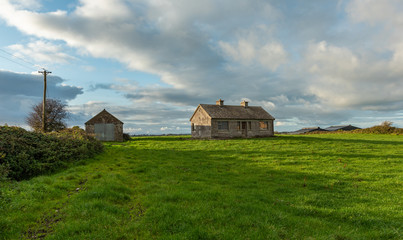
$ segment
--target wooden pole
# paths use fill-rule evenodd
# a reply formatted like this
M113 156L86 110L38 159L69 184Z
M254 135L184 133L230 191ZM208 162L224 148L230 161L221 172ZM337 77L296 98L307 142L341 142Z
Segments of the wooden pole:
M42 115L42 131L45 132L46 132L46 97L47 81L46 77L48 76L46 75L52 72L46 71L46 69L42 69L45 71L38 71L38 72L43 74L44 76L44 89L43 98Z

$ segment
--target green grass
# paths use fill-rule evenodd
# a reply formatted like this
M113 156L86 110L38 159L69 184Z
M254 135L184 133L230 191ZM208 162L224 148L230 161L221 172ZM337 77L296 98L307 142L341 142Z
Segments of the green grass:
M107 143L104 153L80 165L52 175L37 177L27 181L6 183L1 189L0 206L0 239L160 239L402 239L403 211L402 207L403 136L356 134L324 134L300 136L281 136L273 138L224 140L191 140L187 137L141 137L125 143Z

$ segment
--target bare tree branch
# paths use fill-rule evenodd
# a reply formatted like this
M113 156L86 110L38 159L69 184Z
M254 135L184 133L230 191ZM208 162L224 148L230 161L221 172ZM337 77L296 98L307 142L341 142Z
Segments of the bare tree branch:
M47 114L46 123L46 132L53 131L58 131L63 129L67 127L65 120L68 119L69 115L68 111L66 109L67 105L59 100L47 99L46 102L46 116ZM42 125L42 102L33 106L32 109L33 110L26 119L27 124L35 131L41 131Z

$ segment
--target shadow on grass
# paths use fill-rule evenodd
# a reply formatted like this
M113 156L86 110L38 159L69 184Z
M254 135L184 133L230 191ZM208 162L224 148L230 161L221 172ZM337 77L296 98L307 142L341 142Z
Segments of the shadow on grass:
M233 211L239 219L246 216L253 217L256 212L262 211L268 215L280 212L288 216L287 223L280 223L279 227L296 222L302 217L309 223L319 220L327 225L345 226L354 229L359 226L372 231L378 230L383 226L388 226L392 229L399 227L398 219L381 217L389 215L382 212L375 213L357 206L365 205L374 200L377 196L369 196L367 190L355 186L361 184L349 175L344 175L339 172L335 173L331 171L332 166L329 166L329 172L317 165L317 172L305 172L300 169L308 163L297 163L294 169L283 169L276 163L277 159L252 160L257 156L272 155L276 157L282 157L285 151L270 151L257 153L253 151L215 150L196 150L136 149L135 153L138 160L138 166L131 171L137 178L149 183L149 189L145 191L147 195L154 195L153 199L158 201L151 204L159 207L165 204L176 204L180 205L185 202L200 201L197 197L201 196L204 204L211 204L217 207L214 211ZM347 157L380 158L380 156L355 154ZM265 217L261 216L256 216L255 222L265 221ZM339 157L339 153L322 155L328 157ZM216 224L223 226L228 219L220 219L221 223ZM286 152L290 155L299 155L298 151ZM345 212L346 206L350 206L349 212ZM259 162L265 163L259 166ZM226 210L226 206L232 206ZM244 231L252 231L251 228Z

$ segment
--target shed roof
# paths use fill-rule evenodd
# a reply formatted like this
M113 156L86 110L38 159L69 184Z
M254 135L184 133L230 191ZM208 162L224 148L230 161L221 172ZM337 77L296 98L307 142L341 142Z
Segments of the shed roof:
M124 123L111 114L104 109L103 111L102 111L92 118L85 123L86 125L90 124L90 125L98 123L118 123L122 124Z
M276 119L272 116L260 106L247 106L249 107L239 106L226 105L220 106L221 105L199 104L198 108L200 107L205 110L208 115L213 119L232 119L255 120L273 120ZM196 109L195 113L198 110ZM194 117L192 116L191 120Z

